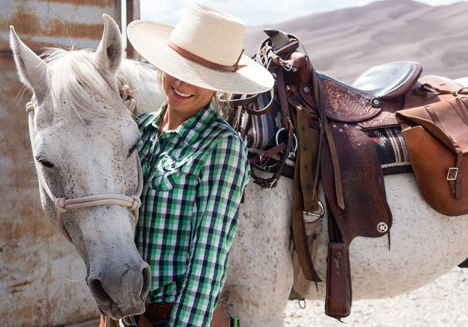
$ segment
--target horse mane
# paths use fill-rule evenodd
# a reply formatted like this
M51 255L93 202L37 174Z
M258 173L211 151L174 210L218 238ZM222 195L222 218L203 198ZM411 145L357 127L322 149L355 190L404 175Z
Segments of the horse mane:
M80 111L85 111L88 113L103 114L107 115L116 110L108 110L123 105L123 102L113 86L109 84L101 73L103 69L96 66L94 52L87 50L67 50L56 48L52 48L47 50L44 54L44 59L48 66L48 80L50 88L54 110L59 110L64 105L71 106L81 118ZM97 94L100 97L111 107L104 111L105 106L97 106L92 97L90 97L90 92Z
M124 59L121 64L117 73L118 82L123 85L125 84L129 86L132 91L132 94L136 101L136 107L134 114L138 115L148 111L146 110L154 111L156 106L157 107L165 101L165 97L158 84L157 77L158 76L156 67L147 62L130 59ZM151 103L151 107L147 106Z

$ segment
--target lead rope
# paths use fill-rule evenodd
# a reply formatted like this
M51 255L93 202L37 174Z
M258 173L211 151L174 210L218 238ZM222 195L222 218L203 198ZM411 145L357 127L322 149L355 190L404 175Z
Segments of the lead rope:
M51 190L42 173L38 170L39 183L43 188L48 196L55 203L56 217L59 223L59 227L66 238L71 242L71 238L68 233L63 223L63 219L62 215L70 210L86 208L105 205L119 205L125 207L134 212L135 220L135 224L138 220L139 214L139 208L141 205L140 197L143 189L143 177L141 163L136 153L136 159L138 175L138 186L134 195L130 196L118 194L101 194L69 199L56 197ZM125 95L124 103L130 111L135 109L136 104L133 93L127 85L122 85L119 92ZM29 117L29 126L31 141L31 145L34 137L34 126L33 122L34 112L34 103L28 102L25 107Z

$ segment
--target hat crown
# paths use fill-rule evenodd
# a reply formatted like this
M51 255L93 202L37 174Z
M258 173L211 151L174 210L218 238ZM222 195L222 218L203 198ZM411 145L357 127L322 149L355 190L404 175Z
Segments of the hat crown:
M191 4L179 22L170 35L170 41L176 45L193 54L208 61L222 65L231 66L236 63L242 50L242 42L246 29L244 23L233 16L227 14L199 4Z

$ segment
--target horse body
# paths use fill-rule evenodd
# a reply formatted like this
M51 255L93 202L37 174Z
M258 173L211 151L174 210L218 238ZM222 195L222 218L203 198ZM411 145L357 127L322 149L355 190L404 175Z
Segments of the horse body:
M353 300L386 298L411 291L427 284L446 273L466 258L468 254L466 235L468 228L468 216L454 217L446 217L436 212L426 204L419 194L416 182L412 174L385 176L385 182L388 201L393 213L393 225L390 233L391 237L390 250L388 238L357 238L351 243L350 254L353 294ZM283 326L283 310L286 305L293 282L293 272L291 256L289 251L291 202L293 185L291 180L282 177L274 190L266 190L255 184L250 183L245 193L245 201L241 207L238 232L230 254L230 265L223 297L228 304L228 310L242 317L252 326ZM322 281L326 278L328 235L326 214L325 216L315 266ZM309 290L306 299L313 300L325 300L325 283L318 283L318 292L313 283ZM320 189L320 195L323 200L323 193Z
M136 170L130 150L137 139L136 127L129 114L123 106L113 85L117 84L117 76L134 90L137 101L136 115L157 109L162 98L157 87L155 69L149 66L126 60L119 71L114 70L106 73L109 91L106 98L97 90L88 87L89 96L94 106L115 110L115 115L85 114L81 122L75 110L70 110L69 119L62 118L57 112L51 112L52 98L42 85L44 80L32 77L36 66L17 62L23 81L33 89L36 97L36 136L31 138L35 159L41 153L58 167L66 167L56 175L42 163L36 162L38 173L45 175L54 193L71 197L102 193L131 194L135 188ZM428 206L419 194L413 174L385 176L386 195L393 214L390 247L388 238L356 238L351 244L350 255L354 300L390 297L419 288L447 272L468 257L468 215L457 217L443 216ZM283 177L274 189L265 189L253 183L249 183L241 206L238 230L229 257L229 269L222 297L230 314L239 316L244 326L275 327L283 326L283 312L290 294L294 274L290 250L290 222L293 188L292 180ZM123 315L141 313L146 287L145 276L149 273L139 257L133 242L134 221L130 211L118 206L103 206L67 212L64 217L64 225L87 267L89 283L95 298L103 312L117 318ZM319 275L325 281L328 238L326 213L315 266ZM106 25L102 43L109 49L121 47L120 38L117 32L109 33L111 22L105 21ZM307 299L321 300L325 299L325 283L318 283L318 292L312 284ZM42 192L42 199L50 220L59 229L53 204L49 203L46 195ZM15 54L16 58L29 58L19 42ZM128 269L134 272L122 282L118 280ZM108 49L105 58L112 57ZM319 194L323 201L323 189Z

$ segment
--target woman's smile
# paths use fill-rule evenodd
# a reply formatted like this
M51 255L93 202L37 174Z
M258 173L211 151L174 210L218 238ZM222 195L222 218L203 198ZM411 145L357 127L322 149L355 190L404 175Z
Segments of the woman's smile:
M176 94L177 95L183 98L189 98L193 96L193 95L183 93L177 90L176 88L172 87L172 89Z
M182 116L192 116L197 112L204 108L211 100L215 91L206 89L187 83L167 74L163 74L163 83L169 107L174 110L182 114Z

